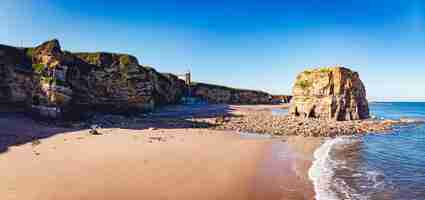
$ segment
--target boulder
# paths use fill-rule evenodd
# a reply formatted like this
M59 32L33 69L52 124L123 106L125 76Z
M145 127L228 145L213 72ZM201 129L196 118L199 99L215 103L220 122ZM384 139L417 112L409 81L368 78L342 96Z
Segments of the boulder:
M297 76L293 89L293 97L291 101L291 105L289 110L289 114L296 117L302 117L328 119L340 121L365 119L369 117L369 113L368 102L366 98L366 90L357 72L354 72L346 68L337 66L335 67L327 67L304 71Z

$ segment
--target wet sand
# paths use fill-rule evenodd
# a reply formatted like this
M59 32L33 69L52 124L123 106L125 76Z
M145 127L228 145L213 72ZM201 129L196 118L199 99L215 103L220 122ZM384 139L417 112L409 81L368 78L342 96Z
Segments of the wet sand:
M0 189L1 199L8 200L22 199L31 200L45 200L124 199L214 199L231 200L269 199L292 200L313 199L313 189L307 177L307 171L311 163L311 154L303 152L306 146L305 141L314 140L310 138L300 139L303 147L298 146L300 142L295 139L285 138L270 139L264 138L243 138L234 132L199 129L169 129L147 130L113 129L102 129L99 136L89 135L87 130L61 134L41 140L41 144L31 143L10 147L7 152L0 154Z

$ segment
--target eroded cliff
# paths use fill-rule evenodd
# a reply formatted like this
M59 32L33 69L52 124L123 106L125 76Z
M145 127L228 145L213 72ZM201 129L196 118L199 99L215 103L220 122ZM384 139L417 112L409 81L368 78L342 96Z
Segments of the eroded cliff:
M27 105L41 105L61 108L65 111L81 108L93 108L107 111L152 110L156 104L171 104L178 103L181 96L187 91L183 81L171 74L162 74L148 67L143 67L133 55L100 52L96 53L73 53L62 50L58 40L50 40L34 48L19 48L2 45L0 47L0 101L4 103L23 102Z
M4 45L0 45L0 103L21 103L25 104L29 104L32 96L33 88L33 82L31 62L31 57L27 56L26 49L20 49L13 47Z
M153 68L141 65L135 56L124 54L100 52L86 53L73 53L63 50L58 40L54 39L43 43L35 47L27 48L22 48L0 45L0 103L19 103L29 107L33 106L58 108L63 112L80 112L86 109L94 109L104 111L116 111L120 112L153 110L155 106L179 103L182 97L190 94L211 103L244 104L263 104L270 103L271 96L264 92L258 91L237 89L210 84L198 83L188 86L186 82L180 79L175 75L168 73L159 73Z

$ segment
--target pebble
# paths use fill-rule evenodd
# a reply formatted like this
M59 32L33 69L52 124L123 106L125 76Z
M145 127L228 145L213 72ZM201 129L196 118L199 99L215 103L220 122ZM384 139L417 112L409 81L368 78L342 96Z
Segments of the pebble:
M339 121L311 118L299 118L288 116L273 116L270 112L254 112L243 115L245 116L230 117L224 122L220 121L217 125L216 129L229 130L234 130L240 132L271 133L277 135L287 135L318 136L335 137L333 136L364 134L374 132L383 132L391 129L397 125L402 125L408 123L412 123L412 121L406 120L385 120L371 119L347 121Z

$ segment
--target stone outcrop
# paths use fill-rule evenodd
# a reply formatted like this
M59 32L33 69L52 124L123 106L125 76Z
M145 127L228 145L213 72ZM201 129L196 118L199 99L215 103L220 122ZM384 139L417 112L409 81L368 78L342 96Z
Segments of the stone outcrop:
M307 70L299 74L296 79L293 89L293 97L289 112L292 116L335 120L339 121L364 119L369 117L369 111L365 88L357 73L345 68L337 66L338 67L320 68L312 70Z
M73 92L71 85L67 81L67 75L69 67L80 67L80 65L75 65L74 57L72 55L62 52L59 42L57 40L53 40L44 43L31 50L32 61L32 65L34 72L33 77L35 81L34 90L33 103L37 105L64 107L68 106L72 100Z
M240 89L231 88L217 85L201 83L193 83L190 87L191 95L202 99L210 103L214 103L237 104L270 104L271 96L267 93L260 91Z

